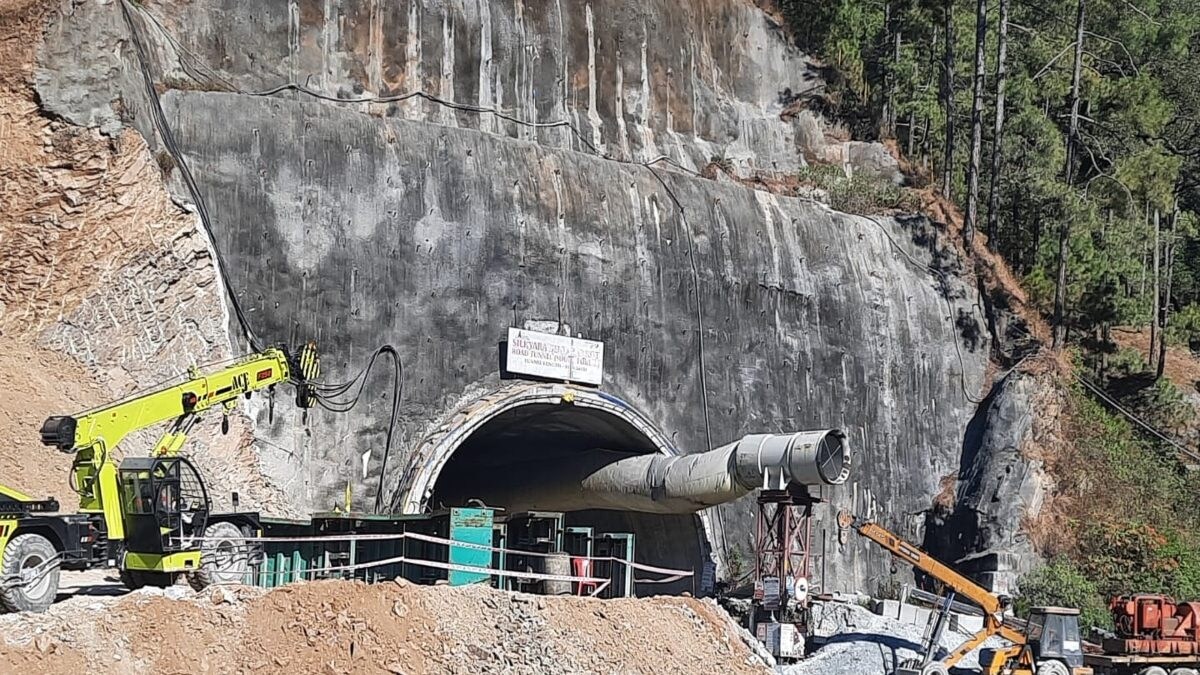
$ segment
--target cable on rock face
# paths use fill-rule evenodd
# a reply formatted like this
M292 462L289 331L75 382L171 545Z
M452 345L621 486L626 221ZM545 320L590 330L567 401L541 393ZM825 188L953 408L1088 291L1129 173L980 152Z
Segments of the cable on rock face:
M210 242L218 274L230 302L235 317L245 339L253 351L261 351L262 347L248 320L237 295L233 288L224 259L217 241L206 202L182 153L179 149L162 107L148 64L149 60L146 49L131 13L128 0L121 0L122 12L128 26L151 110L154 123L164 146L178 167L200 219L204 231Z
M122 0L121 7L123 16L128 26L151 110L153 122L165 148L178 167L214 253L215 265L243 337L253 351L262 351L262 344L255 333L233 287L224 258L219 247L206 201L175 138L162 106L149 65L149 58L142 37L134 20L128 0ZM394 371L391 414L387 429L374 510L378 513L381 503L383 482L397 423L402 390L403 364L394 346L384 344L375 351L365 367L352 380L337 384L316 383L315 388L318 404L330 412L345 413L354 408L360 399L368 375L380 354L386 354L392 359ZM168 40L181 51L182 45L168 35ZM354 395L350 399L340 398L354 388ZM150 15L151 20L165 33L161 25ZM459 106L468 110L477 107ZM543 126L561 126L559 123ZM197 63L207 69L197 58ZM507 119L502 113L495 114Z

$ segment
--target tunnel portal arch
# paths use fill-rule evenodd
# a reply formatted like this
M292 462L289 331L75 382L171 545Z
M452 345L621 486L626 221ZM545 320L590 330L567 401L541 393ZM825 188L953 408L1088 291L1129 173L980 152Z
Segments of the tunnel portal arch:
M433 426L414 448L391 500L395 511L407 514L426 513L440 505L433 501L441 489L438 482L454 472L455 453L478 455L481 437L514 436L534 428L544 436L559 431L581 435L590 434L623 451L639 454L659 453L674 456L682 453L648 417L620 398L604 391L560 384L519 381L496 389L460 406ZM711 554L720 570L725 567L716 544L721 541L718 521L707 511L698 512L700 546ZM497 480L501 480L502 472L497 471Z
M641 435L650 450L671 456L681 454L669 438L644 415L618 397L600 390L586 389L563 384L541 384L518 382L495 390L459 407L422 438L413 451L401 479L394 503L400 513L417 514L425 512L440 474L454 454L472 435L498 416L524 406L541 405L567 405L612 416Z

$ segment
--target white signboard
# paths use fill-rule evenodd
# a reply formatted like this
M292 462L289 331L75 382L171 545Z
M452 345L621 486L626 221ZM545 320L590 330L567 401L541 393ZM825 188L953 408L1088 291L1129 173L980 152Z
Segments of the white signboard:
M509 327L508 334L506 369L510 372L557 380L589 384L598 386L602 383L603 365L603 343L554 334L537 332Z

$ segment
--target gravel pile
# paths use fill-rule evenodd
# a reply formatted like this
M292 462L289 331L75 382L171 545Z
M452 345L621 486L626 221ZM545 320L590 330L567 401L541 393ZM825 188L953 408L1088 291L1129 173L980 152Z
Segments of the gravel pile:
M418 586L402 581L367 585L359 582L325 581L293 584L269 591L251 587L224 587L196 593L181 585L163 590L145 589L120 597L78 597L57 604L44 614L0 615L0 672L79 673L100 662L119 673L394 673L512 673L727 673L733 675L766 675L771 670L747 645L726 614L712 602L678 597L611 600L571 597L547 597L501 592L485 587Z
M909 624L878 615L859 605L831 602L827 603L815 603L813 608L814 634L827 637L825 644L806 661L779 669L785 675L890 675L895 667L907 659L919 656L926 626ZM960 644L967 638L967 634L946 629L940 643L947 652ZM975 672L979 669L977 649L959 662L956 672ZM1008 643L993 637L983 644L983 648L999 648Z

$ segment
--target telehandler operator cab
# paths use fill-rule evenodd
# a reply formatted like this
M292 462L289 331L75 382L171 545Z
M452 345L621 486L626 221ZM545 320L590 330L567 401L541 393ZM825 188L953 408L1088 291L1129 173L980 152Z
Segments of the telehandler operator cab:
M210 505L206 490L196 468L183 456L170 457L129 458L122 461L119 468L124 518L127 530L127 542L132 550L158 554L167 554L191 548L190 538L203 534L207 522Z

